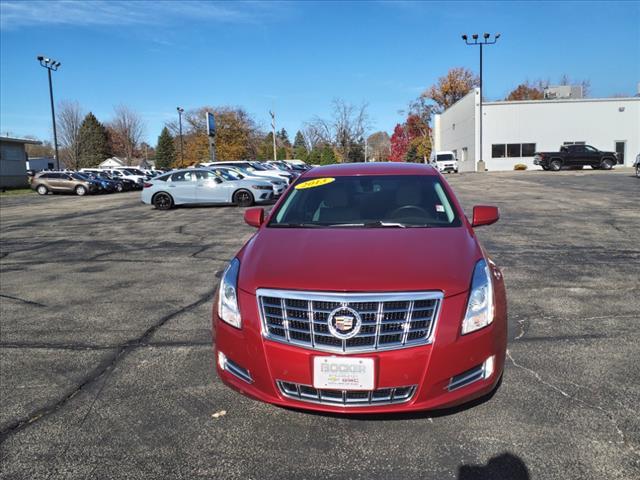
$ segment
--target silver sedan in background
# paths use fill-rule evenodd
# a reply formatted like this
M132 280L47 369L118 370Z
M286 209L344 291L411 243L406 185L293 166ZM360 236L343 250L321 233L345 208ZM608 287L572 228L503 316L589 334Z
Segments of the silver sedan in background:
M268 180L257 180L238 179L225 172L215 172L209 169L190 169L177 170L154 178L145 182L141 195L142 203L151 204L161 210L167 210L177 205L193 204L208 205L216 205L233 204L244 207L250 206L255 203L268 202L274 198L274 191L273 186Z
M216 173L220 173L225 172L236 179L257 180L266 181L270 182L273 186L275 197L279 197L286 189L288 185L287 181L283 179L264 177L249 175L234 167L220 166L214 164L210 164L206 167Z

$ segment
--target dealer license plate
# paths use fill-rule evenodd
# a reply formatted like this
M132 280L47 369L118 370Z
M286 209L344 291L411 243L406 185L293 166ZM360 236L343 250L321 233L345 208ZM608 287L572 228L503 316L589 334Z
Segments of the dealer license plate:
M353 358L330 356L319 356L314 358L313 384L314 388L323 389L352 390L374 390L374 359L370 358Z

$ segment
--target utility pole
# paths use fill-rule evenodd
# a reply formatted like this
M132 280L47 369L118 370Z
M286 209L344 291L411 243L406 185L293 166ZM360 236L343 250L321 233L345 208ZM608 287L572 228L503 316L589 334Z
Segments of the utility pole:
M480 149L479 156L481 161L483 161L483 86L483 46L495 44L500 37L500 33L494 35L493 39L489 38L492 36L488 33L483 33L483 40L478 41L480 35L476 34L471 35L473 41L469 41L467 34L462 35L462 40L468 45L480 47L480 83L479 87L480 91L479 109L480 119L479 123Z
M366 164L367 160L367 156L368 142L368 138L365 137L364 155L364 161Z
M179 128L180 144L181 166L182 167L184 167L183 139L182 126L182 120L181 120L184 109L178 106L177 111L179 115Z
M271 111L269 111L269 113L272 119L271 126L272 126L273 144L273 157L274 161L277 161L276 139L276 130L275 117L275 113Z
M52 119L53 129L56 169L60 170L59 157L55 116L54 102L52 84L52 78L51 71L56 71L61 66L61 62L40 55L36 58L40 63L40 65L48 70L48 77L50 98Z

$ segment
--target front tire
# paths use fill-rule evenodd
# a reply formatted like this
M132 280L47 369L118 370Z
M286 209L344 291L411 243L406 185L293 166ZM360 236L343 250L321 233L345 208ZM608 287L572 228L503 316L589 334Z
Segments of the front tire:
M541 166L544 171L548 171L550 169L549 166L541 165Z
M552 160L549 165L549 169L556 172L561 170L562 166L562 162L559 160Z
M40 195L46 195L48 194L48 190L46 186L42 185L40 185L36 188L36 192Z
M601 168L604 170L610 170L612 169L614 164L612 160L608 159L604 159L601 164Z
M123 185L119 183L115 185L117 186L116 187L115 190L119 193L121 193L124 189Z
M159 210L170 210L173 206L173 199L169 194L162 192L156 194L153 198L152 202L155 208Z
M247 190L239 190L234 193L233 199L233 203L241 207L248 207L254 205L254 198L252 194Z
M640 178L640 162L636 167L635 171L636 177Z
M86 187L80 185L76 187L75 190L76 195L81 196L82 196L86 195L87 191Z

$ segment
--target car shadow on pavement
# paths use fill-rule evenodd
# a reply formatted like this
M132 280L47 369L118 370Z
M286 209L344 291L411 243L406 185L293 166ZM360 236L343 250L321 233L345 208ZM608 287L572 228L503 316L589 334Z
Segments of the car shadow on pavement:
M490 459L486 465L459 465L457 480L530 480L529 471L525 463L517 456L506 452Z

